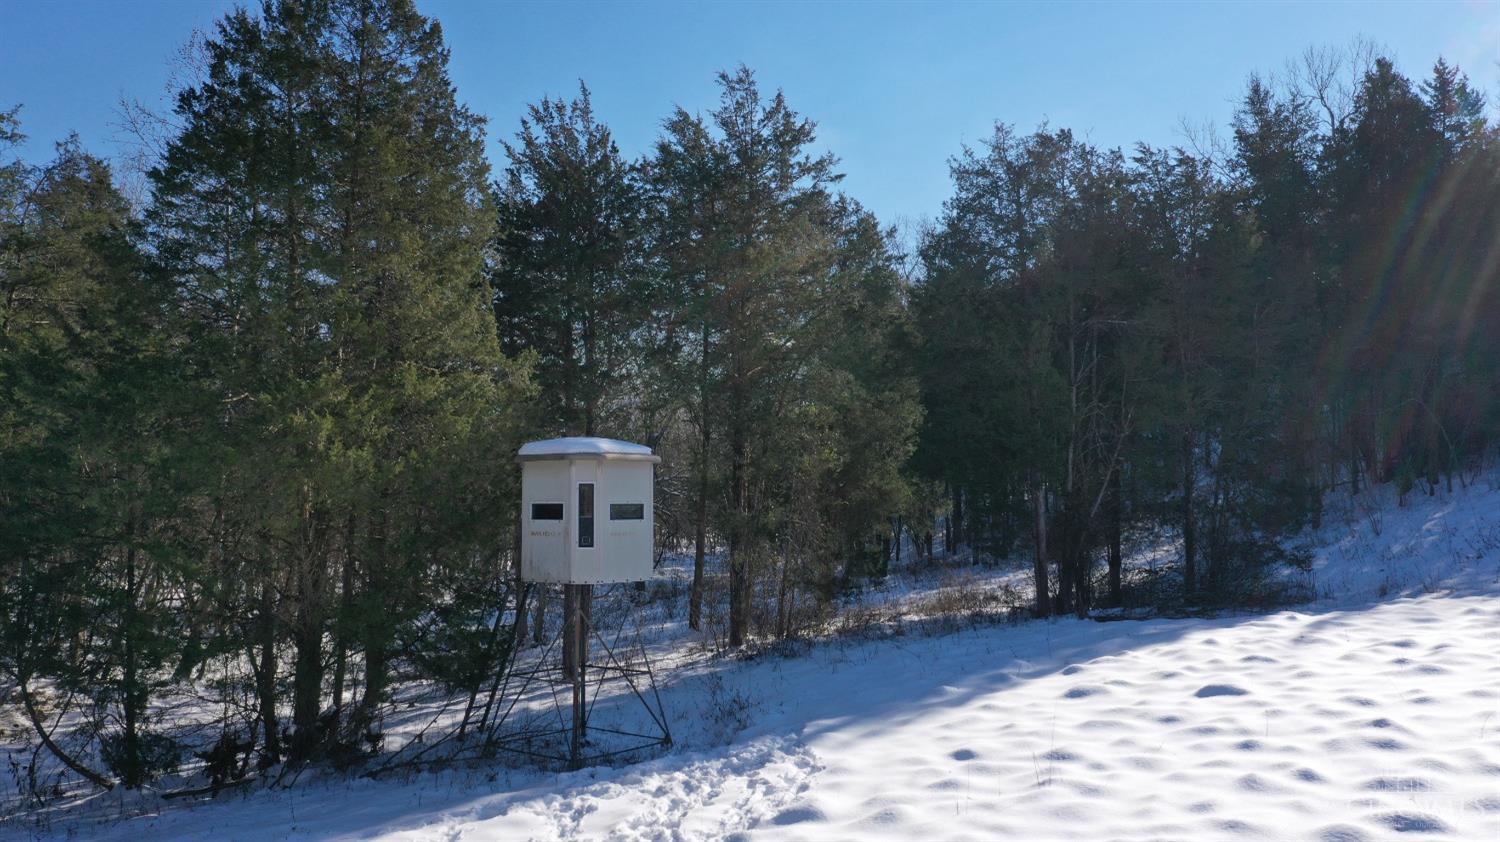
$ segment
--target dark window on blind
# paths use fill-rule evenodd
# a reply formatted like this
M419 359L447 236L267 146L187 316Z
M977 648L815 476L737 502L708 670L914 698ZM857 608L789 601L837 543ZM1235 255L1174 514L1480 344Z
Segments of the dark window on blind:
M532 503L531 520L544 520L559 521L563 520L564 514L564 507L562 503Z
M579 483L578 488L578 547L583 548L594 547L594 485L590 483Z
M644 520L644 504L638 503L610 504L609 513L611 520Z

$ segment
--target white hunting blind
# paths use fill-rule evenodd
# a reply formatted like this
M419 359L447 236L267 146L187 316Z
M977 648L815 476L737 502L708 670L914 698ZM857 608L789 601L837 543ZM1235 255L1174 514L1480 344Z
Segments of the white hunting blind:
M534 663L507 671L505 681L518 680L522 683L514 698L522 698L534 680L571 687L571 723L552 730L524 730L501 739L498 746L538 759L566 761L571 769L581 768L583 763L671 744L671 736L638 625L636 639L640 662L622 663L617 656L619 634L610 645L595 627L591 610L593 585L647 580L653 573L653 506L654 466L661 461L647 446L597 437L571 437L528 442L516 454L522 470L521 579L541 585L562 585L564 616L557 637ZM642 733L637 724L626 727L590 726L587 681L595 681L596 694L606 679L625 681L656 727L657 735ZM569 745L566 756L550 754L536 742L565 734ZM549 664L556 642L560 642L561 668ZM591 658L590 638L599 642L602 659ZM506 710L495 727L497 733L510 713ZM539 596L538 629L545 597ZM642 693L649 689L655 705ZM618 745L621 738L632 744Z
M528 581L559 584L597 584L647 580L653 573L653 466L661 460L645 445L597 437L568 437L526 443L516 455L522 469L522 518L521 577Z

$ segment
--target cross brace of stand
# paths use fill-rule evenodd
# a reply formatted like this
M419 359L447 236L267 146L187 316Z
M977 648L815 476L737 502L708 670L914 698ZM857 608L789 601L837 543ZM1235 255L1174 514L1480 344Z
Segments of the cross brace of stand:
M509 672L504 682L520 681L508 707L495 724L494 733L498 733L529 689L537 682L551 687L560 722L562 718L558 689L566 686L570 692L570 715L560 727L541 730L530 730L495 738L492 744L497 749L541 760L565 763L572 771L591 763L657 746L671 746L672 740L659 693L643 644L640 648L641 667L627 666L618 658L619 632L613 646L600 634L585 606L592 586L568 584L564 586L565 621L534 666ZM604 683L612 679L623 680L656 727L656 734L589 725L589 720ZM587 752L589 731L635 739L641 742L591 754ZM566 756L532 746L556 737L566 737L568 747ZM603 658L590 663L591 639L599 645ZM575 647L571 654L563 652L560 664L553 662L553 649L565 650L570 643ZM593 697L588 696L590 681L594 684ZM649 700L643 690L648 688L651 696Z

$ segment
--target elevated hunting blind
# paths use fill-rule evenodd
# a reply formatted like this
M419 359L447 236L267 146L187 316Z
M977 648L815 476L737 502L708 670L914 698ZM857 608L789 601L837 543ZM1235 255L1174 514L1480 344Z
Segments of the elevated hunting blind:
M661 460L646 446L605 438L569 437L526 443L516 456L522 467L522 578L528 581L553 584L596 584L647 580L653 572L653 466Z
M606 639L595 624L592 611L593 585L646 581L654 572L654 466L661 461L647 446L605 438L567 437L526 443L516 454L522 470L520 578L537 590L560 584L564 598L563 621L557 637L536 660L507 672L505 682L520 681L511 706L501 717L497 730L534 682L571 688L571 715L560 728L523 729L500 741L498 746L537 758L564 761L574 770L589 762L671 744L671 737L645 649L637 634L634 656L622 649L618 632ZM590 721L606 681L619 680L639 702L647 720L613 727ZM566 755L551 755L544 746L549 738L561 736L567 741ZM560 645L561 663L554 667L549 656ZM592 650L603 656L591 661Z

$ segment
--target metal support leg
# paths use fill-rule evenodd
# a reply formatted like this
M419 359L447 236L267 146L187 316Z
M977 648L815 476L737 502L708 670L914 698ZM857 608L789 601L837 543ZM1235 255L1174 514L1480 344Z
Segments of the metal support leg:
M567 622L571 635L570 648L572 656L572 723L570 747L570 768L574 770L581 768L587 725L586 700L586 669L588 660L589 640L588 622L585 615L589 585L565 585L568 590L570 610Z

